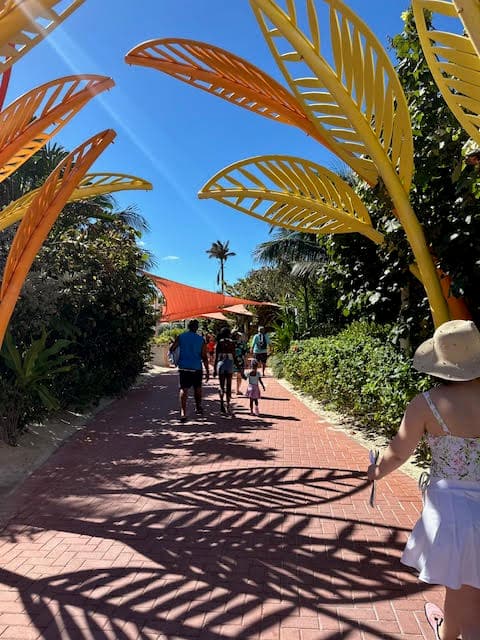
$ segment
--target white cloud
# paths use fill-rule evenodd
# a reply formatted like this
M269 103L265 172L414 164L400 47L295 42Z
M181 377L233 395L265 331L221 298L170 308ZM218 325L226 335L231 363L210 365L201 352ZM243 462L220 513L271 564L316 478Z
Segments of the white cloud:
M166 261L171 261L177 260L181 259L177 256L172 255L168 255L161 258L161 260Z

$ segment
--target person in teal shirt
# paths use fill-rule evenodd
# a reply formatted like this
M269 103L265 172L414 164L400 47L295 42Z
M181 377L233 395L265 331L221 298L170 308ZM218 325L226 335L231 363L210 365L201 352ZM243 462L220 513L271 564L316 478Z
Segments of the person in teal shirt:
M258 331L254 336L252 342L252 351L255 358L262 367L262 375L265 376L265 369L268 356L269 347L270 339L263 326L259 326Z

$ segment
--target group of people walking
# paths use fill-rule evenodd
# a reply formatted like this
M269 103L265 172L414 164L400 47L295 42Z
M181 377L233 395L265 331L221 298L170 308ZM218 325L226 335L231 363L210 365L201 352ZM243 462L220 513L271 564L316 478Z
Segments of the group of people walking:
M403 563L416 569L420 581L445 586L444 610L431 603L426 603L425 614L436 640L480 640L480 333L472 321L456 320L445 323L435 331L433 338L420 345L414 356L413 365L418 371L434 376L438 383L430 390L418 395L408 404L398 432L380 458L370 465L367 474L369 483L379 481L403 464L413 453L420 440L425 436L431 451L430 475L422 483L424 500L422 513L406 545L402 558ZM269 340L261 327L252 342L254 358L247 373L245 365L246 349L237 335L232 336L226 326L218 335L213 362L213 375L219 376L221 412L228 413L231 408L232 378L235 372L240 375L237 394L243 378L248 379L247 396L250 400L250 412L258 412L259 387L263 385L259 367L264 371ZM202 362L205 368L205 379L209 380L208 344L197 334L198 322L193 319L188 326L189 330L179 336L172 348L181 347L179 360L181 416L185 418L186 396L189 388L193 387L197 413L202 414L201 396Z
M210 379L210 366L212 366L212 377L218 376L219 384L220 410L223 415L232 415L232 382L235 375L237 397L243 394L241 390L243 380L247 381L246 397L250 399L250 414L259 415L259 400L261 396L260 387L265 388L262 378L264 375L270 341L264 327L260 326L252 341L252 358L248 361L249 347L240 332L231 333L230 328L226 326L221 329L216 340L211 335L205 339L198 334L199 322L192 319L188 324L188 330L177 337L169 349L171 353L178 351L177 365L179 370L180 396L180 420L186 420L186 405L189 389L193 388L197 416L203 415L202 398L202 382L203 378L202 363L205 370L205 381Z

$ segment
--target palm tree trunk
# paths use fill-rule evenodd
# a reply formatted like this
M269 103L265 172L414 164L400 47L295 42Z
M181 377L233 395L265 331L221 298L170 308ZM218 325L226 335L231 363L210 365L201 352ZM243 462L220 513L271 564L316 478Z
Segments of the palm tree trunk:
M308 281L304 279L303 283L304 295L304 306L306 321L306 327L307 331L309 329L310 321L310 303L309 296Z

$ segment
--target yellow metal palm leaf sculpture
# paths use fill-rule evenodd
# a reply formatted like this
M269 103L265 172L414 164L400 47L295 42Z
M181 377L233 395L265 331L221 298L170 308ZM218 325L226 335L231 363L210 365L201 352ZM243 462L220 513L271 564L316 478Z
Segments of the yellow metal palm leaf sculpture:
M75 188L84 177L92 163L113 140L116 134L113 130L107 130L94 136L72 151L56 168L38 191L21 223L12 243L4 271L0 292L0 347L3 341L6 329L25 279L36 256L58 216Z
M222 49L206 43L183 39L168 39L150 40L135 47L125 57L127 63L154 68L218 97L258 114L274 120L298 127L323 144L329 146L321 131L314 127L293 95L275 80L261 70L242 58Z
M410 188L413 171L413 140L407 103L402 87L389 58L376 38L365 24L342 2L335 0L325 0L330 9L330 34L333 52L334 67L322 56L320 30L314 0L307 0L309 36L303 33L298 25L296 3L292 0L287 3L288 12L282 11L273 0L252 0L253 9L272 52L289 85L312 122L318 127L341 158L369 183L375 183L383 169L389 165L397 172L406 191Z
M476 50L478 56L480 56L480 4L479 0L453 0L466 31L471 39Z
M183 41L157 41L152 51L147 43L129 53L127 61L158 68L177 78L252 110L300 127L307 131L306 122L317 131L316 137L350 166L359 176L372 185L382 180L392 200L392 208L402 224L415 257L418 272L426 290L436 327L450 318L448 310L422 228L410 206L409 195L413 172L413 140L407 103L400 82L386 53L365 24L339 0L325 0L330 14L330 37L333 52L331 65L322 54L320 29L314 0L305 0L306 8L307 36L300 28L298 0L283 0L284 10L273 0L249 0L273 54L294 94L294 98L279 85L275 86L276 100L275 107L271 102L272 79L235 56L206 44ZM241 163L229 167L206 185L199 196L219 199L243 211L279 225L319 233L358 231L381 243L381 236L364 217L364 211L356 206L353 210L336 206L337 201L348 202L346 184L331 181L324 169L296 159L296 165L287 169L285 156L273 157L255 159L256 168L268 173L275 163L275 180L286 174L292 181L289 187L278 182L275 188L268 189L255 171ZM307 187L314 175L322 182L325 189L323 197L314 197ZM240 167L253 175L234 178L235 171ZM302 193L291 191L296 180Z
M70 0L65 7L65 0L6 0L0 10L0 73L4 72L50 33L80 6L85 0Z
M446 17L459 17L456 5L450 2L434 0L413 0L414 14L418 33L425 56L436 83L450 109L461 125L475 142L480 146L480 56L473 42L468 36L444 31L428 29L425 17L425 11L430 11L439 16ZM480 23L480 4L477 3L478 9L478 18Z
M234 164L226 168L213 177L202 189L199 194L199 198L212 198L270 224L308 233L323 234L358 232L366 236L378 244L384 242L382 234L373 229L367 209L353 189L336 174L312 162L299 158L275 155L248 159Z
M101 195L126 190L150 190L153 188L151 183L141 178L125 174L105 173L93 173L85 175L68 198L68 202L79 201L89 199ZM38 193L40 189L35 189L15 201L11 203L0 212L0 231L21 220L27 211L30 205Z
M92 97L114 85L114 81L110 78L96 75L79 75L64 77L47 83L36 88L16 100L0 113L0 182L4 180L43 146L67 124Z
M314 0L306 0L309 37L300 30L297 18L299 14L295 0L286 0L287 11L283 11L274 0L250 0L251 4L270 47L288 82L313 122L320 121L324 130L327 129L334 146L343 148L357 155L358 163L349 165L361 176L371 181L380 176L392 200L393 208L403 227L414 255L429 300L434 322L438 326L449 319L449 313L422 228L411 207L408 195L413 172L413 140L407 103L399 80L388 57L375 37L361 20L339 0L324 0L330 9L330 28L334 63L332 67L322 55L320 32Z

